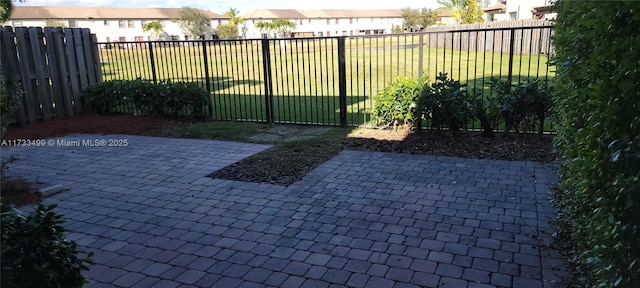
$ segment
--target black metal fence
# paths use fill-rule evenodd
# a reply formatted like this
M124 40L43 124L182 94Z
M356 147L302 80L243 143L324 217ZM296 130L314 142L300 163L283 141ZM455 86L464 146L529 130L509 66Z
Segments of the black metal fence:
M555 76L548 59L553 52L551 41L552 26L533 26L528 27L457 30L403 34L338 37L276 39L169 41L99 43L104 80L119 79L142 79L198 82L211 93L213 120L228 120L349 126L368 125L375 94L398 77L426 77L433 79L441 72L446 72L452 78L468 84L470 88L479 90L483 98L490 94L489 84L491 78L496 77L515 82L538 78L548 79Z

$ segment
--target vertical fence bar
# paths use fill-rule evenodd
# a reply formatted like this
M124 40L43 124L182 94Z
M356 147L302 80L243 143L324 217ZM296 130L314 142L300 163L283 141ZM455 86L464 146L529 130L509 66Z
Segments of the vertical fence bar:
M271 65L270 48L268 39L262 39L261 42L262 46L263 60L264 78L265 96L265 107L266 117L267 123L273 123L274 114L273 107L273 92L272 88Z
M209 75L208 58L207 47L210 42L206 41L201 41L203 54L204 69L206 90L210 93L211 92L211 88L210 86L211 82Z
M508 83L512 83L513 63L514 54L515 34L515 29L510 29L509 57L508 76Z
M340 116L340 123L341 127L346 127L347 118L346 83L346 61L345 36L338 37L338 55L339 89L339 94Z
M422 78L424 71L423 73L424 58L423 60L424 54L424 46L423 48L424 42L424 34L420 34L419 37L419 41L418 60L418 77L419 79Z
M149 53L151 69L153 83L156 84L157 84L157 78L155 66L155 59L153 49L153 42L148 42Z
M206 41L201 41L203 54L203 60L205 83L208 94L207 101L208 99L208 107L209 117L213 117L213 104L211 92L211 80L209 76L209 66L207 46L208 46L210 42ZM154 78L154 82L155 84L155 80Z
M325 95L324 90L324 75L322 67L323 62L322 51L322 44L323 44L321 39L313 39L312 41L314 42L316 54L318 63L314 65L319 72L319 77L320 81L319 86L319 94L325 96L321 98L321 107L322 111L327 111L327 113L323 113L322 119L322 123L327 124L327 122L330 122L331 116L330 110L325 109L325 103L328 108L329 104L327 96L332 96L330 95ZM315 79L318 79L317 75Z

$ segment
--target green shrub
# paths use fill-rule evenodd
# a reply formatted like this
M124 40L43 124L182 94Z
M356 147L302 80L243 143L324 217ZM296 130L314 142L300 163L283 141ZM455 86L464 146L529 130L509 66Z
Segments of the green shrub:
M640 35L640 5L635 1L618 1L612 6L610 2L598 1L580 1L558 0L557 5L558 15L554 39L557 55L556 97L557 127L556 146L560 163L560 186L564 191L572 220L573 236L577 243L577 262L589 270L590 281L582 286L594 287L636 287L640 281L640 71L640 50L638 46Z
M544 128L544 121L550 115L552 108L552 90L549 84L538 79L517 84L513 84L501 79L491 78L491 88L493 92L489 98L485 111L490 124L494 130L501 123L505 123L505 134L513 128L518 134L521 130L528 131L533 131L536 122L538 122L539 134L542 135Z
M429 119L431 124L430 129L443 129L446 125L450 131L457 131L461 129L472 120L472 106L469 101L470 97L466 88L466 84L462 84L456 80L448 79L447 73L440 73L435 82L429 85L425 85L421 93L417 102L416 116L418 129L422 129L422 119Z
M209 93L196 84L195 83L179 82L167 82L159 84L159 93L157 96L154 110L161 116L171 118L179 118L184 117L195 118L199 120L203 119L205 115L204 108L208 103Z
M7 81L5 81L3 68L0 66L0 140L4 137L9 121L14 114L19 102L20 88L13 85Z
M203 119L206 114L204 108L208 103L209 93L195 83L165 81L158 84L145 80L139 79L135 80L114 80L105 82L89 87L83 91L82 100L99 114L108 114L126 111L143 115L161 116L168 118L178 118Z
M0 244L1 256L1 287L81 287L87 282L80 272L88 269L84 264L90 264L92 253L85 254L78 249L74 241L65 240L64 235L65 230L62 226L63 220L52 211L56 205L46 207L41 205L31 214L26 217L18 214L12 207L2 202L1 207L1 240Z
M396 79L392 84L386 87L374 97L374 106L372 110L372 119L377 126L387 126L403 124L410 125L414 122L414 112L416 105L415 103L421 92L424 82L405 77Z
M145 97L144 91L151 91L150 95L156 94L152 90L156 88L151 82L138 79L139 80L114 80L105 82L86 88L83 92L82 99L84 102L83 104L92 108L97 114L111 114L120 112L129 105L138 104L142 110L149 106L144 104L144 100L153 97ZM141 111L141 114L146 114L152 111Z

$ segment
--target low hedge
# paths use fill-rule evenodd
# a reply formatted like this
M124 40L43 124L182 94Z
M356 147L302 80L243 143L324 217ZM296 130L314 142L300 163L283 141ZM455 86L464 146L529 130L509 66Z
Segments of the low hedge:
M206 116L205 108L209 102L209 93L196 83L163 81L157 84L146 80L136 79L138 80L116 80L108 81L89 87L83 91L82 97L84 104L99 114L108 114L124 112L169 118L186 118L200 120Z

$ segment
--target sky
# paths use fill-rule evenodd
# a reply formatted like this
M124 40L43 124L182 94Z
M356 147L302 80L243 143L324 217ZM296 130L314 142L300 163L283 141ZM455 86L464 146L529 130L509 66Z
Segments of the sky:
M250 12L257 9L399 9L408 7L415 8L431 8L433 9L438 7L437 0L393 0L389 1L373 0L366 1L360 0L227 0L223 1L209 0L139 0L135 1L127 0L94 0L90 1L82 0L26 0L26 2L16 4L21 6L25 5L32 6L90 6L113 7L154 7L177 8L186 6L208 10L212 12L221 14L226 11L231 7L239 10L241 14Z

